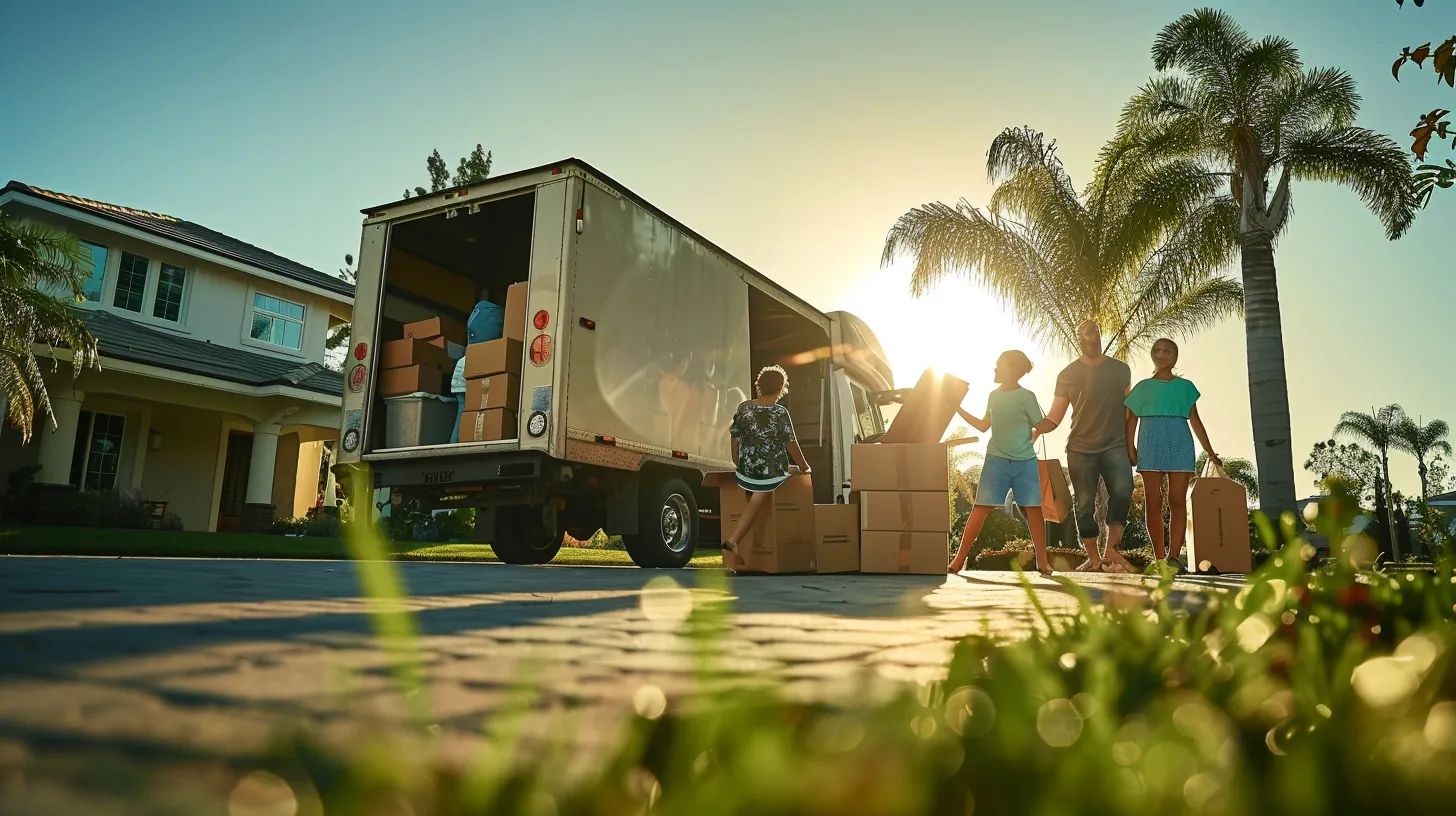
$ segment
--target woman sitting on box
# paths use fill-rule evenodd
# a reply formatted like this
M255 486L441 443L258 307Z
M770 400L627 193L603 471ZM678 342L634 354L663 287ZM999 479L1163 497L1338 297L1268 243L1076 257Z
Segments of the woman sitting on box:
M756 399L740 403L732 421L730 432L738 486L751 495L735 529L722 543L723 550L738 554L738 543L746 537L775 489L790 477L790 459L801 474L812 472L797 442L788 409L778 403L787 392L787 374L780 366L769 366L760 370L755 383Z

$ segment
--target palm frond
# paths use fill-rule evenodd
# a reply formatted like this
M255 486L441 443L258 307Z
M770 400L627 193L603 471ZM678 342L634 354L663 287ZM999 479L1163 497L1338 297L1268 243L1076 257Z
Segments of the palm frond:
M1242 315L1244 306L1244 292L1240 282L1224 276L1212 276L1185 286L1172 297L1145 301L1138 314L1129 324L1134 330L1126 333L1123 346L1128 354L1150 346L1161 336L1184 337L1214 325L1225 318Z
M1355 191L1380 220L1390 238L1398 238L1408 229L1418 209L1418 202L1411 176L1411 163L1407 152L1388 137L1360 127L1346 127L1305 132L1291 135L1285 143L1282 160L1296 179L1336 182Z
M1224 11L1205 8L1186 14L1164 27L1156 37L1152 52L1155 67L1159 72L1180 68L1213 88L1231 93L1240 56L1252 45L1252 40L1231 15Z

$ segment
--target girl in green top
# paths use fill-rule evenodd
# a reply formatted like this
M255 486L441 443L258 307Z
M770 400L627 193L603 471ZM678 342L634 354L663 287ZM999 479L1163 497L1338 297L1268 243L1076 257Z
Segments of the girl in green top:
M1136 384L1125 399L1129 459L1143 476L1146 498L1146 525L1158 560L1169 559L1181 569L1178 559L1184 542L1188 516L1186 495L1195 469L1193 442L1194 433L1214 464L1221 465L1221 460L1213 450L1196 408L1200 393L1191 381L1173 374L1179 355L1178 345L1170 339L1162 338L1154 343L1150 354L1156 369L1153 376ZM1163 512L1165 495L1170 506L1171 536L1165 555ZM1163 484L1165 476L1169 483L1165 494Z
M960 416L979 431L991 433L973 510L965 526L960 546L949 567L950 573L957 573L963 568L976 539L991 512L1003 505L1010 494L1026 515L1035 551L1037 569L1045 576L1052 572L1046 549L1039 467L1033 446L1036 436L1055 427L1045 417L1034 394L1020 385L1019 380L1032 370L1032 363L1022 351L1011 350L1000 355L995 370L995 381L999 386L988 398L986 417L982 420L958 408Z

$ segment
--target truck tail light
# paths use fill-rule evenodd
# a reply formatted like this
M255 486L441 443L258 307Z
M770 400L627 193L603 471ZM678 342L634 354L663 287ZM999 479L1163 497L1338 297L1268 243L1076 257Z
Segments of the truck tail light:
M547 326L549 322L549 313L545 310L540 310L534 315L533 324L537 330L544 330Z

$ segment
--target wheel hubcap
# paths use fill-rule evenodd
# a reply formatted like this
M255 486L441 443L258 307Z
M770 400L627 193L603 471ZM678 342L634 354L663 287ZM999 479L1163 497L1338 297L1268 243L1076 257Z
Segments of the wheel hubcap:
M666 500L662 509L660 521L660 530L663 542L668 549L674 552L680 552L688 543L687 537L689 508L686 498L678 494L673 494Z

